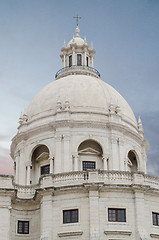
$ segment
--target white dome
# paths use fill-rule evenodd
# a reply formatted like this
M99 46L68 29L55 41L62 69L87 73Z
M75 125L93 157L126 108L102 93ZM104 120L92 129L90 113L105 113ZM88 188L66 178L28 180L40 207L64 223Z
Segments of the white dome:
M68 47L72 44L75 44L80 47L84 45L87 45L86 40L82 39L79 35L80 30L79 29L77 25L75 32L76 32L76 36L74 38L73 36L73 40L72 38L68 43L67 47Z
M84 40L80 37L75 37L69 41L67 47L68 47L72 44L77 44L79 46L84 46L82 45L86 44Z
M130 107L123 97L113 88L109 85L102 81L102 80L95 77L84 75L69 75L59 79L50 83L37 94L32 101L29 106L27 110L28 119L31 119L33 117L37 117L38 115L47 113L50 111L56 110L57 106L57 102L59 101L63 104L67 99L69 102L71 107L71 111L83 110L86 112L93 112L95 111L101 113L108 113L108 111L110 104L120 107L121 114L124 119L130 122L137 127L136 119Z

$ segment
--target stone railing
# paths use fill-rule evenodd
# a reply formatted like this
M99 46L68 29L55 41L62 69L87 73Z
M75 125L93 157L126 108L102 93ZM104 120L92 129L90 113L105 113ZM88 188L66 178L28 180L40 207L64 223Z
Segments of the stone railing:
M60 77L68 75L77 73L78 75L78 73L83 74L88 74L98 77L100 77L100 73L94 68L87 66L82 65L82 66L73 65L70 67L65 67L61 69L56 73L55 78L58 79L59 77L60 75Z
M36 190L38 187L38 185L28 186L23 186L14 184L14 188L17 192L17 197L21 199L31 199L35 196Z
M95 170L90 170L86 171L81 171L64 173L54 174L44 175L40 177L39 184L35 185L27 186L22 186L14 184L13 185L17 192L17 197L23 199L30 199L34 197L37 190L42 189L50 188L67 187L76 186L85 184L89 184L100 183L108 186L110 185L114 185L121 186L119 185L133 186L137 186L142 185L143 187L145 186L149 188L159 190L159 177L155 177L147 175L141 172L134 172L134 173L122 171L115 171Z
M145 175L144 180L144 182L147 186L148 184L151 188L155 188L159 189L159 177L149 176L151 175Z
M50 175L42 176L40 180L40 188L51 187L51 186L58 187L74 185L80 185L84 183L86 183L97 182L97 183L101 182L105 184L129 184L129 185L133 183L133 174L129 172L110 171L98 170L89 170L87 171L62 173L60 174Z

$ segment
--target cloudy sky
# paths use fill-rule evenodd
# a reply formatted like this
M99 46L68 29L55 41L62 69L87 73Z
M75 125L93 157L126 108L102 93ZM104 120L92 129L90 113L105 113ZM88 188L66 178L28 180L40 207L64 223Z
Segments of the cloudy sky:
M140 114L143 123L145 134L145 138L150 142L150 148L148 152L148 173L159 175L159 65L159 0L48 0L0 0L0 173L13 174L12 161L9 155L9 150L12 137L16 134L20 112L24 112L24 110L37 92L47 84L54 80L54 75L62 66L59 55L64 39L67 43L74 35L75 25L75 20L72 18L78 13L82 18L79 25L81 37L86 37L89 44L92 42L96 51L95 62L95 67L101 74L103 80L114 87L128 102L132 108L137 118Z

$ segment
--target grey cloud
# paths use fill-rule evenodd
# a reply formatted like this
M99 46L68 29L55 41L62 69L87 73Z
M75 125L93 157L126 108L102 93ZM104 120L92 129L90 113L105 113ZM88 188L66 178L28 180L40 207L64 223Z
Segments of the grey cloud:
M147 166L147 170L149 174L159 175L159 111L157 111L153 112L143 113L141 116L145 133L145 138L149 141L150 147L147 154L148 159Z

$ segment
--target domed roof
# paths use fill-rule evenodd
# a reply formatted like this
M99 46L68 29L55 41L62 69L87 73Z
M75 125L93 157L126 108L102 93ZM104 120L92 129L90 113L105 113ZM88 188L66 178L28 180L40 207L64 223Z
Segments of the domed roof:
M73 39L71 39L68 43L67 47L68 47L72 44L77 44L79 46L83 46L85 43L84 39L80 38L82 37L75 37L77 36L73 37Z
M79 35L80 30L79 29L77 25L76 27L75 32L76 34L74 38L73 36L73 40L72 38L68 43L67 47L68 47L72 44L75 44L80 47L84 45L88 45L86 42L86 40L82 39Z
M119 106L123 118L131 123L136 126L137 122L132 110L124 98L113 88L100 79L92 76L82 75L68 75L52 82L42 89L34 98L30 104L27 110L28 119L35 118L41 114L44 114L57 109L57 102L60 101L63 105L66 100L70 102L71 111L76 111L81 110L87 112L92 112L94 111L102 113L108 113L109 105Z

